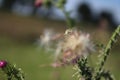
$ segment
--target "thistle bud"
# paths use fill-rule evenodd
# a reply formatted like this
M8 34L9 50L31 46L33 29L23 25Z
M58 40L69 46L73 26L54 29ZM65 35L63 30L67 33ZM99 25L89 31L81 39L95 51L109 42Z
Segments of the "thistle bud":
M6 67L7 63L6 61L1 60L0 63L0 68L2 68Z
M36 0L35 3L36 8L37 7L41 7L43 3L43 0Z

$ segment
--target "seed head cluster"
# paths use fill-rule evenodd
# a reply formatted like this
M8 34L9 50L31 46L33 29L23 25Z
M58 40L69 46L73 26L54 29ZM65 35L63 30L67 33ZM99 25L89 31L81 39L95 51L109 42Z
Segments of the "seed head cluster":
M42 39L44 43L45 44L54 43L56 39L57 44L56 42L55 44L57 45L53 48L56 48L54 49L55 55L54 53L55 57L55 61L58 61L62 64L75 64L79 58L83 57L87 57L93 50L94 52L94 46L90 38L90 35L87 33L85 33L76 29L69 29L64 32L66 33L60 33L50 36L49 37L48 41L50 42L44 42L44 39Z

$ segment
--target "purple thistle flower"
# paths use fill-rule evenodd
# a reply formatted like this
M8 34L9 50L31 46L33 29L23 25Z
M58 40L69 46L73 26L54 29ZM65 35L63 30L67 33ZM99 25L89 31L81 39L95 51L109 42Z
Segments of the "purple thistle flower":
M7 64L7 62L3 60L1 60L0 63L0 68L4 68Z

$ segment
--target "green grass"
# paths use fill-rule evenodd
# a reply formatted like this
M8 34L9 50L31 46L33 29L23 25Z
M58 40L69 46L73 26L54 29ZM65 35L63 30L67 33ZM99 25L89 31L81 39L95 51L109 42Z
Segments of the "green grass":
M38 50L37 46L36 46L33 44L28 44L18 43L14 41L5 39L1 38L3 39L0 39L0 59L8 60L10 62L17 65L17 67L23 68L21 69L25 72L25 76L26 80L57 80L53 78L57 78L54 76L58 76L55 74L61 74L59 75L61 79L59 80L73 80L71 76L73 73L71 69L71 67L59 68L56 69L51 67L52 66L41 67L41 65L46 64L48 65L52 63L52 53L46 53L48 52L41 50L43 49ZM4 74L0 71L2 73L0 74L0 80L4 80L5 79L1 79L3 77L2 74Z
M26 80L79 80L71 77L74 72L71 66L67 67L57 68L53 68L49 66L44 67L40 67L40 65L46 64L50 65L48 64L52 63L52 53L49 53L45 51L42 49L38 49L38 48L35 44L29 43L30 39L38 38L42 31L46 28L53 28L57 31L61 31L60 32L64 30L66 25L64 24L66 23L56 21L39 19L39 20L33 17L31 18L19 17L9 13L0 12L0 36L4 36L4 35L9 37L13 39L11 39L3 37L0 37L0 59L4 59L9 61L12 63L17 65L17 67L20 67L24 71ZM118 46L118 44L120 45L120 39L117 44L117 48L116 50L116 46L113 51L112 49L112 54L108 57L107 62L105 67L109 70L115 75L116 79L116 80L120 80L120 69L119 71L120 65L120 46ZM104 42L105 40L105 44L107 42L109 37L108 37L109 35L106 36L105 33L107 33L107 31L103 31L95 28L93 29L92 25L87 24L83 24L82 27L79 25L81 30L85 30L83 31L92 33L92 38L99 42ZM0 80L6 80L5 76L2 74L4 74L0 69ZM91 57L93 62L97 62L96 54L93 54ZM16 41L17 39L18 41L18 42ZM22 41L23 39L23 43ZM25 40L25 44L24 42Z
M46 64L50 65L48 64L52 63L52 53L49 53L45 51L42 49L38 49L36 45L32 44L28 44L20 43L14 41L10 39L4 38L0 38L0 59L4 59L10 61L12 63L18 65L16 66L22 68L23 72L24 70L26 80L74 80L76 79L71 77L74 71L73 71L71 66L69 67L53 68L49 66L41 67L41 65ZM120 56L119 51L113 51L113 54L108 58L107 62L106 67L112 71L110 72L113 72L114 73L116 78L118 78L115 80L119 80L120 73L119 69L120 67L120 63L119 65L120 58L119 60ZM5 76L4 78L3 72L0 71L0 80L6 80ZM95 57L96 55L95 53L92 57L92 60L93 62L97 61Z

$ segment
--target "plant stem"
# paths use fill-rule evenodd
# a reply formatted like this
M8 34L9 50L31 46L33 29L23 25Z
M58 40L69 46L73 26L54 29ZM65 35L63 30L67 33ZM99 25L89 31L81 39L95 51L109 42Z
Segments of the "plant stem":
M119 36L120 32L120 27L119 25L111 37L104 51L103 52L103 57L101 61L100 60L99 68L98 68L96 77L97 78L101 77L98 75L100 75L104 65L106 61L108 56L110 53L110 51L113 46L113 45L116 41L118 36ZM98 79L96 79L96 80L97 80Z
M51 1L53 5L54 5L58 8L61 9L64 14L66 19L66 23L68 28L73 28L75 24L74 20L70 17L70 12L67 12L64 7L65 4L64 3L62 4L61 2L60 6L57 6L55 2L53 1Z
M67 26L70 28L74 27L74 22L70 17L69 12L66 12L64 8L62 10L65 15L66 19Z

